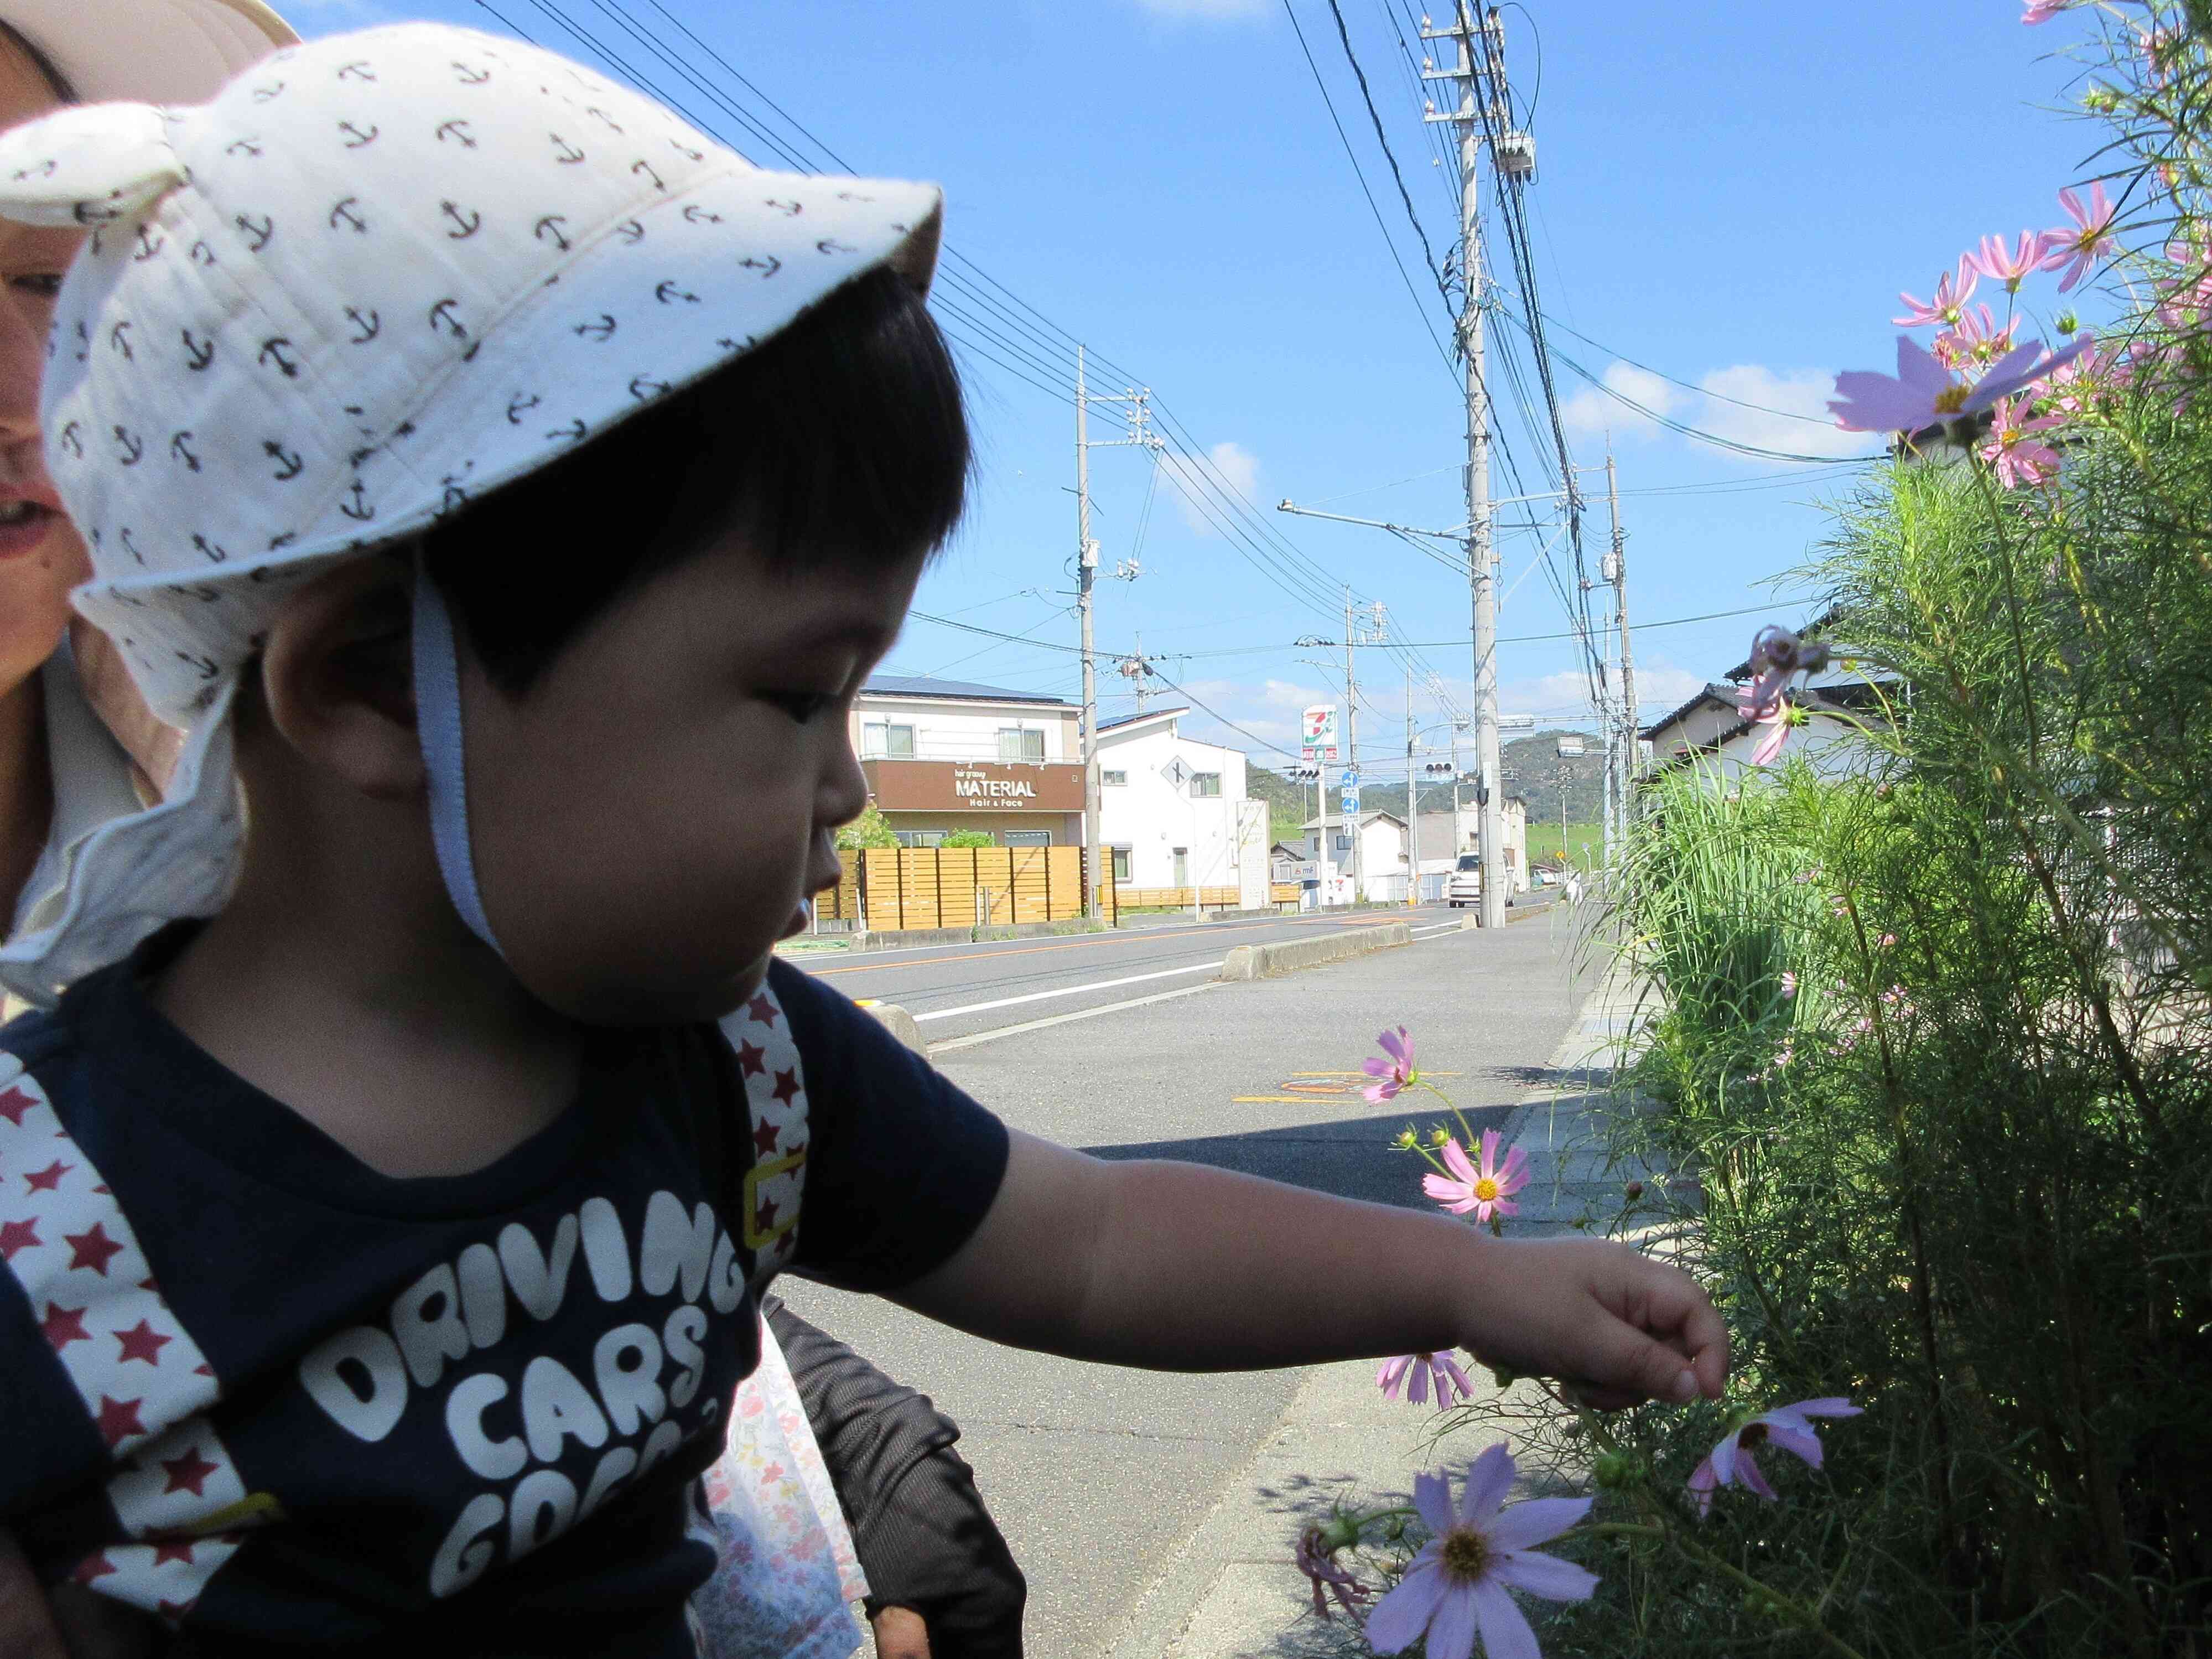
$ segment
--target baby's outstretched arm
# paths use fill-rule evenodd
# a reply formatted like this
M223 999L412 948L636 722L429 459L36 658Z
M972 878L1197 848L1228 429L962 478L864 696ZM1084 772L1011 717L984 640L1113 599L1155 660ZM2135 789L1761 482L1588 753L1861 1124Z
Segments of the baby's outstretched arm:
M1609 1409L1650 1398L1718 1397L1728 1362L1725 1328L1706 1294L1684 1273L1619 1244L1583 1238L1505 1242L1445 1217L1347 1200L1223 1170L1179 1163L1104 1161L1016 1133L1005 1183L977 1233L946 1264L898 1296L918 1311L998 1340L1086 1359L1173 1370L1243 1370L1464 1346L1491 1364L1571 1381L1590 1404Z

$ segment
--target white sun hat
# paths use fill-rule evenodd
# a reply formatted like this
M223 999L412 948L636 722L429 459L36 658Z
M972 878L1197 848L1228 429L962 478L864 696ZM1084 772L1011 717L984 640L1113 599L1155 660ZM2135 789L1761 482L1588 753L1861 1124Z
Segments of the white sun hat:
M15 30L61 74L75 100L87 103L125 100L198 103L211 97L229 77L298 38L288 24L258 0L0 0L0 21Z
M67 109L0 136L0 217L93 229L60 294L41 409L50 472L91 550L94 579L74 595L78 609L115 640L155 712L189 732L168 801L97 833L116 845L80 854L62 921L0 951L0 978L33 999L121 955L161 921L220 908L235 860L236 817L225 718L240 671L257 653L289 586L371 547L402 539L732 361L853 278L887 264L926 289L938 249L942 196L930 184L764 173L646 98L549 52L449 26L412 23L342 35L280 52L198 108L118 104Z

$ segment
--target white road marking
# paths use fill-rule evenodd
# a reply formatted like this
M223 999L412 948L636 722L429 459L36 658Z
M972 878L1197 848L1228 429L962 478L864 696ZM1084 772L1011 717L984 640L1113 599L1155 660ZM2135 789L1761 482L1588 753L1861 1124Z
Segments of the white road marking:
M1224 959L1216 960L1151 973L1115 978L916 1014L914 1018L919 1023L1118 987L1219 968Z
M1014 1024L931 1044L928 1052L932 1056L1008 1036L1219 988L1223 981L1209 981L1200 984Z

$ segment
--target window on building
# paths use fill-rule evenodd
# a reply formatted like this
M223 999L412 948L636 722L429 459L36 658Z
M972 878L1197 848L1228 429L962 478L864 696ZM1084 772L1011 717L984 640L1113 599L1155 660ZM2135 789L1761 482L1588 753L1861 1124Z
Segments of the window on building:
M1127 769L1102 769L1100 775L1101 786L1108 787L1126 787L1127 781Z
M1340 833L1334 837L1335 851L1346 852L1351 851L1352 844L1350 836Z
M945 832L940 830L893 830L894 837L902 847L932 848L940 846Z
M1125 845L1108 848L1111 857L1112 880L1117 884L1127 884L1131 880L1130 871L1131 848Z
M1045 847L1052 844L1052 837L1048 830L1008 830L1001 832L1000 838L1003 845L1010 848L1019 847Z
M1173 848L1173 871L1172 885L1179 888L1188 885L1188 848Z
M1042 761L1045 758L1045 733L1042 728L1012 727L999 729L999 757L1001 762Z
M876 723L864 726L864 754L872 757L913 757L915 752L915 732L913 725Z
M1217 799L1222 795L1222 775L1217 772L1193 772L1189 781L1189 795L1194 799Z

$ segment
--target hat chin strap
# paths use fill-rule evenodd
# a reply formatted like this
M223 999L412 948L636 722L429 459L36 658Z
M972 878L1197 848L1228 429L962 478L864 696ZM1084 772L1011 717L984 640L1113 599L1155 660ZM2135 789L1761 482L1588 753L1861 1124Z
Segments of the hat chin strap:
M418 554L416 563L411 631L413 679L418 741L427 771L429 809L437 861L449 899L471 933L506 960L483 909L473 860L467 811L464 735L455 636L447 605Z

